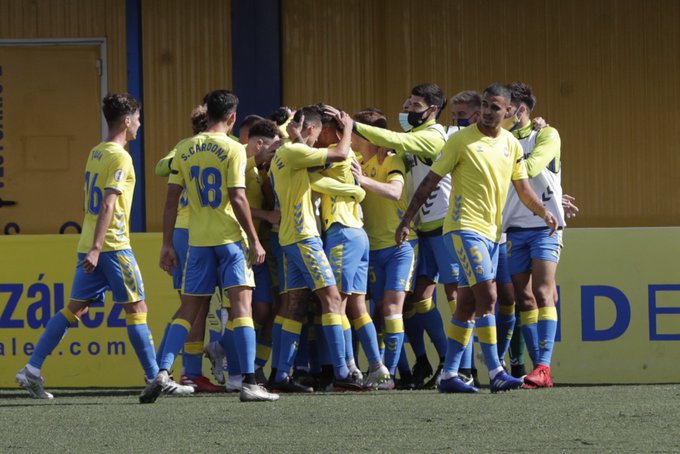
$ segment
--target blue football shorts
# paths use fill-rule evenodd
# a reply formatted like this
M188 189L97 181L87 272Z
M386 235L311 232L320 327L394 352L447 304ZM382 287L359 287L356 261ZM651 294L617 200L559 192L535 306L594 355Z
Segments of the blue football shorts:
M181 290L185 264L188 247L188 238L189 236L188 229L184 228L175 228L173 232L173 245L177 259L177 265L172 270L173 288L177 290Z
M496 270L498 262L498 254L499 244L474 231L468 230L457 230L448 233L448 238L445 244L450 253L455 253L463 273L460 273L459 286L473 286L478 283L496 278Z
M255 287L253 272L248 258L249 252L243 240L242 241L215 246L189 246L187 256L182 290L183 294L199 296L212 296L217 286L225 290L232 287L241 286Z
M562 232L558 231L549 237L549 228L537 228L535 229L512 229L507 232L508 242L508 259L509 271L511 275L530 271L532 266L531 262L535 259L550 261L558 263L560 257Z
M266 261L261 264L253 266L253 270L255 283L255 288L253 289L252 300L254 302L272 304L273 300L272 291L273 283L270 271L269 265Z
M284 272L286 280L287 290L309 288L312 290L316 290L336 284L332 269L324 251L320 237L311 237L289 245L282 246L284 254Z
M501 284L506 283L512 283L511 276L509 271L509 267L507 253L507 241L499 244L498 262L496 276L496 282Z
M410 292L412 289L415 271L415 254L414 247L417 247L417 240L403 242L400 246L393 246L377 250L371 250L369 256L369 282L371 293L371 298L376 302L382 302L385 290Z
M105 291L112 291L113 301L117 303L129 303L141 301L145 299L143 280L135 257L131 249L125 249L116 251L101 252L95 269L90 273L86 273L80 264L86 254L78 252L78 261L72 286L71 299L78 301L91 301L104 302Z
M426 235L420 235L418 239L418 254L417 261L416 276L427 276L430 280L444 284L450 284L457 283L459 279L459 267L457 259L455 255L452 257L445 246L445 239L443 234L430 236Z
M329 261L340 292L347 294L361 293L365 294L367 290L369 251L369 242L366 232L361 228L347 227L334 222L327 231L324 248Z

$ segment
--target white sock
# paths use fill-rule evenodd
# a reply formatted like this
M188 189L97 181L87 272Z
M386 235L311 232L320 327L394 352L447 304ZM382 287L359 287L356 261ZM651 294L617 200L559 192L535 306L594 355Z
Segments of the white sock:
M504 370L501 366L489 371L490 379L493 380L496 376L497 375Z
M451 371L443 370L441 374L441 380L445 380L458 376L458 373L456 372Z
M35 367L29 364L27 364L26 367L27 371L32 375L38 377L42 376L41 375L41 369Z

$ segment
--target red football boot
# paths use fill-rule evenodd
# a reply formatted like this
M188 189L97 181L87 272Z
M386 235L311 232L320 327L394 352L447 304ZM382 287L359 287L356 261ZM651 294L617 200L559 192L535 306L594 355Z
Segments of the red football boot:
M554 384L553 379L551 376L551 370L549 365L538 364L531 373L524 377L524 387L529 389L545 387L553 387Z
M208 378L202 375L192 378L182 375L180 379L180 384L184 385L193 386L196 393L218 393L225 392L225 388L222 386L213 385Z

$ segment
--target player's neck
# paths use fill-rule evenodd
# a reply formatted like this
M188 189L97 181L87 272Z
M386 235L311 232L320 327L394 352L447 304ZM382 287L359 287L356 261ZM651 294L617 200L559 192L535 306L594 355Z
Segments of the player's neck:
M209 122L206 132L220 133L229 134L233 125L226 121L222 121L220 122Z
M480 132L484 135L493 138L497 138L501 133L502 128L500 124L494 127L488 127L484 125L480 122L478 122L477 125Z
M359 151L364 161L368 161L369 160L378 153L379 147L368 144L368 146L360 147Z
M111 131L108 133L106 141L116 143L124 147L126 146L127 142L127 131L128 130L124 129L119 131Z

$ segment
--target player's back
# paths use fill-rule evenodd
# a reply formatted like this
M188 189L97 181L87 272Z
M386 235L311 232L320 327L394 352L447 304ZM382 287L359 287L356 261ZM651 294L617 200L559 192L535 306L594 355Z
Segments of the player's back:
M280 147L276 152L272 160L270 168L270 176L277 203L281 210L281 221L279 227L279 241L282 246L288 245L315 236L319 236L315 218L315 211L312 201L312 193L308 169L325 165L327 153L325 149L313 149L304 144L288 143Z
M87 252L91 247L93 243L95 227L104 197L106 189L113 189L121 195L115 201L112 220L106 231L102 252L126 249L130 247L129 236L129 218L132 202L135 183L135 173L130 154L119 144L112 142L101 142L91 150L88 156L85 172L84 199L84 218L82 231L78 247L78 252Z
M363 224L361 220L360 205L355 199L349 196L334 196L326 194L321 194L321 213L324 230L329 228L333 223L338 223L348 227L352 227L361 228ZM355 179L351 169L351 164L356 155L351 149L347 158L342 161L335 163L322 171L323 174L342 183L349 184L355 184Z
M176 147L177 151L172 163L172 168L169 183L184 186L190 209L189 224L189 244L193 246L213 246L236 242L243 239L242 229L233 211L229 197L229 188L245 188L246 153L244 147L223 133L211 132L203 132L179 142Z

